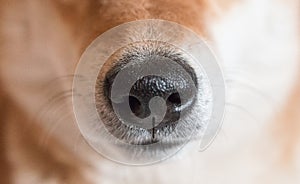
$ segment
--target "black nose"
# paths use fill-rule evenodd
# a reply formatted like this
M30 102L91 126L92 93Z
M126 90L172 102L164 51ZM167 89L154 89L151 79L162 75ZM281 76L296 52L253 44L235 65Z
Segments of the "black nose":
M130 91L129 99L129 103L131 110L134 114L140 118L145 118L151 115L151 111L149 107L149 103L152 98L158 96L164 99L166 103L167 108L165 116L163 120L159 126L164 126L165 123L174 123L180 118L180 114L183 109L181 108L182 102L175 82L168 79L157 76L146 76L135 82ZM192 101L195 99L192 95L188 101Z
M132 119L128 118L128 114L132 113L138 118L142 119L158 115L155 114L155 110L151 109L151 100L155 97L160 97L164 102L163 107L165 105L164 114L159 123L156 122L155 127L159 128L172 125L176 125L179 119L187 114L194 104L197 94L197 82L195 72L190 66L183 62L177 61L176 65L180 65L181 67L171 65L167 67L167 74L163 76L152 75L148 75L140 77L132 84L129 84L130 93L123 93L121 88L127 88L127 84L123 84L130 78L131 72L134 75L135 70L140 69L130 70L126 71L126 75L122 79L122 83L117 85L124 86L118 88L118 97L114 99L110 99L110 103L114 108L114 109L123 121L137 121ZM113 83L115 78L122 69L123 68L118 67L111 70L106 77L104 88L104 94L109 100ZM153 61L151 60L152 65L154 63L157 65L162 62ZM133 64L143 66L146 64L144 63ZM158 67L159 68L165 67L169 64L164 63L164 66ZM155 109L160 109L157 105ZM160 112L157 113L161 116ZM130 108L128 112L128 107Z

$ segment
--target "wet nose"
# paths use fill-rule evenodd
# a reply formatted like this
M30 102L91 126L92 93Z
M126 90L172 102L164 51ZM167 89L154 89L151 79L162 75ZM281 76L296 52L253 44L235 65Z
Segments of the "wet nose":
M180 114L183 109L181 108L182 102L177 88L176 90L176 85L174 81L158 76L145 76L135 82L130 91L129 98L129 103L131 110L137 117L141 118L145 118L151 115L151 111L149 105L151 99L158 96L165 100L165 104L167 108L164 119L163 118L163 123L174 123L180 118ZM187 101L193 101L194 96L191 96Z
M181 62L176 63L176 65L172 65L169 63L175 61L170 61L164 63L163 66L159 66L163 60L150 60L151 65L158 65L155 69L164 68L165 70L163 76L152 75L148 75L140 77L129 87L130 91L125 93L122 92L122 88L127 88L126 79L131 77L131 75L146 64L146 62L140 63L132 63L136 68L126 71L126 75L123 76L119 86L117 95L112 95L117 97L111 101L117 112L124 121L136 121L126 117L128 117L128 113L132 113L137 117L141 119L152 117L159 117L160 123L155 124L156 127L164 127L167 125L176 125L179 119L190 111L193 106L197 96L197 90L196 92L197 83L196 76L193 69L185 63ZM108 75L106 81L107 81L105 87L107 92L105 96L110 96L109 92L114 82L114 78L119 72L113 72L113 75ZM153 98L158 97L165 102L162 104L156 104L151 110L151 101ZM127 108L127 102L129 105L129 112ZM161 105L166 108L157 107ZM165 111L162 113L158 111ZM176 66L180 64L180 67Z

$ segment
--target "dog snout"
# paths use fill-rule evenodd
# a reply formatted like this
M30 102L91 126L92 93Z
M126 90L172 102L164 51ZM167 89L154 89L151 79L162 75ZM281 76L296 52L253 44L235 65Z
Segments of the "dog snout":
M197 82L196 75L193 69L188 65L186 61L175 58L167 58L164 56L151 55L146 57L141 61L137 62L134 59L126 63L133 68L128 68L120 66L114 66L106 77L106 83L104 86L107 98L111 98L111 90L115 80L120 80L115 78L121 70L127 70L121 80L130 78L139 71L145 72L147 74L139 76L129 88L129 92L124 94L120 92L122 100L115 102L111 101L116 108L117 111L125 116L130 112L140 119L144 119L150 116L161 116L162 112L160 111L164 111L163 116L160 120L160 122L156 127L164 127L168 125L175 125L181 117L188 113L193 106L197 96L196 85L197 87ZM150 101L156 97L160 97L164 102L151 108ZM158 75L156 70L162 70L162 76ZM124 109L130 107L129 111ZM165 105L165 109L161 107ZM117 90L122 90L121 87ZM152 71L153 74L149 75ZM128 84L124 84L125 87Z

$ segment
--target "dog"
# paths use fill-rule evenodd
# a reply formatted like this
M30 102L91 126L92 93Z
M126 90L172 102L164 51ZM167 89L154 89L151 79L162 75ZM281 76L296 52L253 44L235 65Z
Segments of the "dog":
M243 1L229 0L183 0L91 0L87 1L71 0L25 0L21 1L11 0L1 0L0 13L0 106L1 120L0 137L1 141L0 166L1 184L56 184L141 183L271 183L298 183L300 179L300 143L300 115L299 44L300 29L299 22L299 0L247 0ZM116 163L106 159L98 153L88 144L78 128L72 105L72 86L76 67L81 56L90 43L100 35L113 28L129 21L156 19L170 21L184 26L191 30L207 43L216 55L224 76L226 88L226 109L223 123L213 143L205 150L201 152L197 149L187 149L185 154L179 154L163 162L147 166L128 166Z

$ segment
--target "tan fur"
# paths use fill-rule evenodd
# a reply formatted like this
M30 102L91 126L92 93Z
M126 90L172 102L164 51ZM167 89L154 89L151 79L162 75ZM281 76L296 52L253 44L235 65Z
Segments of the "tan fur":
M122 23L135 20L149 18L158 18L175 21L192 28L199 33L203 34L204 15L207 11L207 4L203 2L189 1L125 1L65 1L61 0L45 1L27 0L29 1L1 1L1 10L1 44L1 62L2 100L2 115L1 137L4 142L1 157L5 165L1 164L5 172L2 178L16 177L15 173L33 170L39 173L46 183L48 178L57 178L57 182L73 183L87 183L78 171L85 165L78 158L63 147L54 137L50 137L45 146L40 141L46 133L43 131L48 131L39 126L39 122L33 122L37 115L32 113L36 111L35 107L31 108L24 100L22 94L28 90L26 85L33 85L31 91L39 93L40 86L35 84L26 73L22 73L22 69L29 69L43 58L46 66L51 63L54 68L49 68L53 73L44 75L45 84L61 76L72 74L79 57L85 48L96 36L113 27ZM57 85L67 89L71 89L71 83L65 84L59 80ZM43 107L43 102L32 97L31 99L36 100L36 107ZM64 58L61 62L55 61L55 56ZM19 88L19 84L27 81L27 84ZM31 72L41 69L33 67ZM199 12L195 12L199 9L206 10ZM3 178L4 183L10 183ZM6 169L11 167L11 172ZM199 16L190 19L194 15ZM9 68L3 67L6 64ZM14 175L9 175L12 171Z

